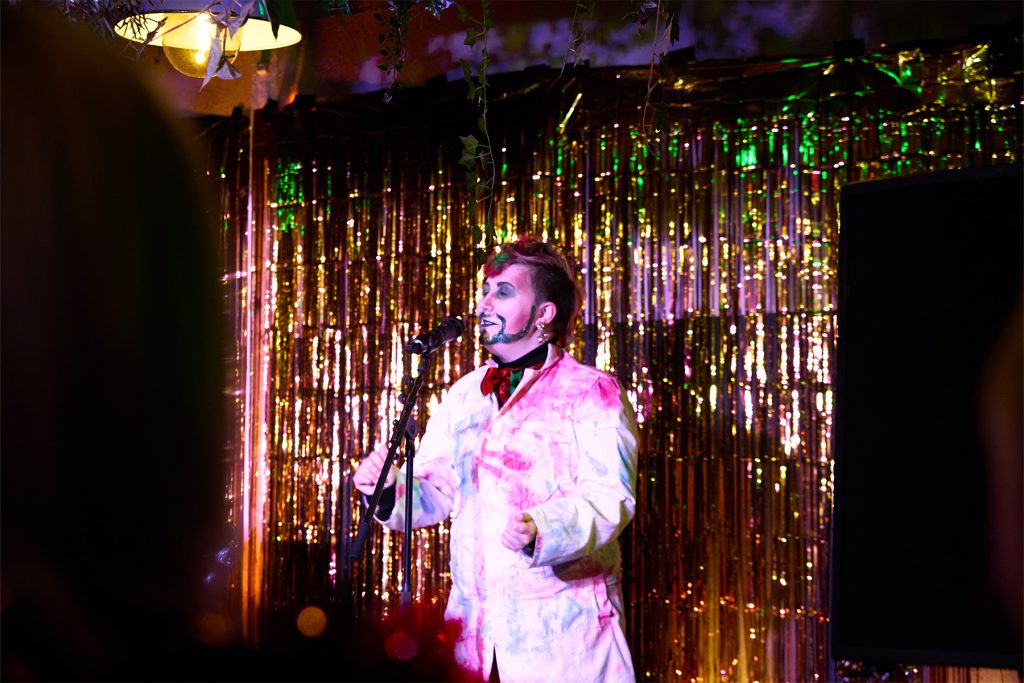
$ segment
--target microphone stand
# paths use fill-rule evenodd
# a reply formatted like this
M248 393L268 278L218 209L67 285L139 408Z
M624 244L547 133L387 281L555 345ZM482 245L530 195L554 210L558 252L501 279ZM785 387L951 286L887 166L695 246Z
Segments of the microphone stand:
M403 545L403 576L400 605L403 610L411 607L412 599L410 576L411 572L412 501L414 446L413 441L418 430L416 422L410 420L424 378L428 371L436 349L431 349L421 355L416 377L410 382L406 380L410 390L399 399L403 406L401 416L392 423L394 427L388 446L388 452L379 478L359 527L356 537L350 549L349 561L354 561L360 557L367 536L378 508L388 474L394 462L400 442L405 438L406 442L406 464L405 535Z

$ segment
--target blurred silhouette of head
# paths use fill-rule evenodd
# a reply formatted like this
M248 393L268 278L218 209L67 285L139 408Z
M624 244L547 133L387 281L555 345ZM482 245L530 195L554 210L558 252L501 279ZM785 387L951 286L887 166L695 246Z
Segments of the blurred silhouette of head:
M137 65L115 53L96 36L38 5L2 5L2 95L2 291L2 564L3 678L8 679L146 678L131 662L163 662L188 646L205 553L213 543L223 496L221 481L221 333L214 228L196 177L188 135L137 74Z

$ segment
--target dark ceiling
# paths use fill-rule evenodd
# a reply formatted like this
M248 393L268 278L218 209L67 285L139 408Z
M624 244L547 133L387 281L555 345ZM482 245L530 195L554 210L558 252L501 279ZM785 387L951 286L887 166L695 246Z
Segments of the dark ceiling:
M578 56L593 67L648 65L654 53L692 47L696 60L710 60L832 53L835 43L857 38L869 48L961 38L991 32L996 26L1019 37L1024 19L1024 4L1017 0L904 0L870 1L703 0L680 3L678 40L671 46L664 36L656 45L653 17L641 26L633 15L638 0L597 0L593 18L579 16L576 0L490 0L494 28L488 33L489 73L515 71L537 65L562 66L567 60L574 12L588 34ZM176 108L184 112L227 114L236 106L259 109L268 98L286 104L299 94L328 99L346 94L382 90L390 79L378 68L381 26L376 17L388 4L377 0L351 0L352 15L326 14L327 2L296 0L295 7L304 40L293 47L271 52L267 68L259 68L260 54L243 53L236 64L244 74L238 81L213 81L201 90L201 82L178 75L167 66L158 49L148 47L143 65L160 79ZM404 84L415 86L440 75L461 79L460 57L478 63L480 51L464 45L466 29L453 6L434 17L420 4L414 7L409 23L405 65L400 78ZM472 17L482 17L481 0L462 2Z

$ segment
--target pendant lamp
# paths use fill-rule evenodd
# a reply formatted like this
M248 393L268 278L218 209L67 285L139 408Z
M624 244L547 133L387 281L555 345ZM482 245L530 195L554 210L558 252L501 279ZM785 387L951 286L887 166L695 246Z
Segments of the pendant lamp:
M203 78L207 76L210 56L223 54L232 63L240 52L272 49L290 46L301 40L294 15L275 17L279 22L275 37L264 0L147 0L141 5L144 11L121 20L114 29L117 34L133 42L146 43L154 45L161 46L169 62L176 70L190 77ZM220 50L215 44L221 40Z

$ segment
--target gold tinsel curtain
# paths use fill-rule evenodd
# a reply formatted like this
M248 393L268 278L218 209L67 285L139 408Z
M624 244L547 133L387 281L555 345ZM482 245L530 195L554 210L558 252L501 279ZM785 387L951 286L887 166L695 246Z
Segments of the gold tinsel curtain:
M573 351L622 379L637 410L642 434L638 513L623 544L629 635L641 680L812 681L834 677L828 650L828 543L833 482L832 427L839 188L844 184L896 175L1019 161L1021 137L1018 84L991 71L985 45L819 59L699 63L673 68L650 90L646 71L579 69L565 76L544 69L492 78L490 124L497 173L494 197L497 242L528 232L560 244L574 256L585 285L587 302ZM414 373L402 346L411 335L449 314L469 314L488 246L481 207L468 209L458 136L474 133L476 116L459 84L402 91L387 105L375 96L256 112L249 134L224 141L221 162L226 294L237 325L232 391L237 422L228 495L239 540L232 583L244 629L256 643L274 614L351 599L357 613L380 614L396 603L401 569L400 535L376 531L359 563L346 564L362 508L349 480L363 453L389 436L403 379ZM444 603L448 583L446 526L416 531L412 578L416 600ZM454 378L482 361L482 351L471 335L441 351L417 415L421 425ZM341 579L351 565L351 594Z

